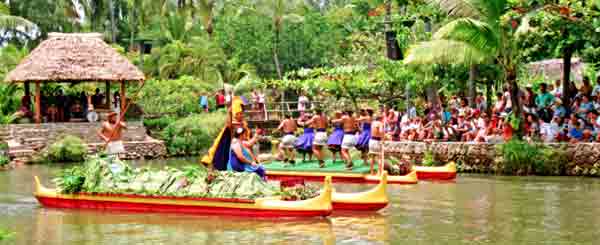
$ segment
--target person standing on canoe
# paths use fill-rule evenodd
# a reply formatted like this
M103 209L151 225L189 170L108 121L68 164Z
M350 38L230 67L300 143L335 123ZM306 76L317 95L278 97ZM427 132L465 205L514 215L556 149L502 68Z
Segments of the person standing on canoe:
M367 165L368 160L369 142L371 138L371 126L373 111L372 109L362 109L360 117L356 120L362 125L361 133L357 139L356 148L361 151L361 157L363 160L363 165Z
M374 174L374 167L375 161L381 153L382 148L381 143L385 135L383 119L383 114L378 114L373 121L371 125L371 137L368 144L369 154L371 158L370 174Z
M352 158L349 151L354 148L355 148L357 140L356 136L357 128L357 122L353 115L352 111L348 110L345 114L341 119L344 131L344 135L341 148L342 156L346 164L346 169L351 170L353 166Z
M306 113L297 120L297 125L302 126L303 128L303 134L299 137L297 139L294 146L298 152L302 154L302 162L306 162L306 155L309 154L309 161L312 161L313 147L313 143L315 135L313 126L311 122L312 119L310 113Z
M334 126L332 133L329 137L327 143L328 147L332 154L332 159L335 164L336 160L336 153L340 154L340 158L342 158L340 153L341 149L342 140L343 140L344 133L341 121L342 113L343 112L337 111L335 113L335 118L331 120Z
M322 150L323 146L327 145L328 141L328 137L326 132L328 124L327 117L323 113L321 109L315 109L315 115L303 124L309 124L312 129L317 131L314 136L312 143L312 151L317 158L319 162L319 167L324 169L325 165L324 158Z
M279 145L279 152L280 160L282 156L285 164L289 161L290 164L295 164L295 160L294 145L296 138L295 133L297 129L297 125L295 120L288 114L287 114L276 130L278 131L282 131L284 134Z
M118 154L126 152L122 140L122 136L123 130L127 129L126 124L119 119L117 119L117 113L112 112L108 114L108 120L102 123L102 127L97 133L100 138L107 144L106 149L106 153L110 156L114 156L118 157Z

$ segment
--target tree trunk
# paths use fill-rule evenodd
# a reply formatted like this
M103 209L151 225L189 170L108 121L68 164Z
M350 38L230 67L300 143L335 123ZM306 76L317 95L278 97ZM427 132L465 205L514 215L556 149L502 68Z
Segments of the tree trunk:
M568 46L564 48L563 53L563 71L562 84L563 88L562 95L562 99L563 105L567 108L569 108L571 95L570 82L571 60L573 54L573 50L571 46Z
M468 90L467 92L468 96L468 101L469 105L471 108L475 108L475 98L476 94L475 87L475 81L477 73L477 66L475 65L471 65L469 71Z
M517 129L514 129L514 136L519 139L521 139L523 134L523 130L522 123L523 125L522 109L520 103L519 95L520 90L517 81L516 70L511 70L507 72L507 81L509 85L510 94L512 106L512 112L516 117L520 119L519 126Z
M492 81L486 81L486 98L487 110L488 115L491 115L492 109L493 107L491 102L492 102L493 93L492 92L493 85Z
M111 39L112 43L116 43L116 27L114 11L114 0L110 0L109 4L110 9L110 13L111 33Z
M278 56L278 52L279 34L279 30L277 27L275 30L275 34L273 46L273 57L276 69L278 76L279 79L283 79L282 72Z

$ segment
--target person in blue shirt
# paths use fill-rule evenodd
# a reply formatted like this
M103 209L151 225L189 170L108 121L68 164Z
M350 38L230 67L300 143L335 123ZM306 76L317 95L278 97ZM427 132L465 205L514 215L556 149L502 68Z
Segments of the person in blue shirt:
M571 128L568 135L572 143L575 143L579 141L583 138L583 132L582 125L580 121L578 121L575 123L575 127Z
M201 95L199 99L199 103L201 107L204 111L204 112L208 112L209 111L208 104L208 97L205 95Z

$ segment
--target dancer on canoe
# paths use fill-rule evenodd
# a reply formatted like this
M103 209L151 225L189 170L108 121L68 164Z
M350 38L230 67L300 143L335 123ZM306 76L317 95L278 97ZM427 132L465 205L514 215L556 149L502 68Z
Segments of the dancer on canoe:
M295 133L297 129L297 125L295 120L291 118L291 115L287 114L276 130L277 131L282 131L284 134L279 145L279 159L283 158L285 164L286 163L295 164L294 144L296 140Z
M244 143L246 140L247 130L242 127L235 128L234 137L231 143L230 153L229 160L227 168L229 171L244 172L251 172L255 173L265 180L265 170L263 166L259 164L257 159L250 149Z
M319 167L324 168L325 166L323 148L328 142L328 138L326 130L328 126L328 121L326 116L321 109L315 109L316 115L312 117L311 123L313 127L317 131L314 138L313 147L313 151L319 161Z
M350 150L355 148L357 139L356 136L357 128L357 122L353 115L352 111L348 110L342 118L342 122L344 131L344 135L341 148L342 156L346 164L346 169L351 170L353 166L352 157L351 159Z
M362 109L360 117L356 120L362 125L361 133L358 138L356 144L356 148L361 151L361 157L363 161L363 165L367 165L368 157L369 145L369 141L371 137L371 125L373 110L369 108L370 109Z
M333 131L329 138L327 142L328 147L332 154L332 159L335 164L336 161L336 153L338 153L342 159L343 159L340 152L341 151L341 147L344 134L343 126L341 120L342 116L342 112L336 110L335 114L335 118L331 120L334 127Z
M106 153L112 158L110 159L118 158L118 154L124 153L125 149L123 144L122 139L123 130L127 129L126 123L117 118L118 114L114 112L108 113L108 120L102 123L102 128L96 133L106 144Z
M370 174L374 174L374 167L376 159L379 159L381 152L382 147L381 142L385 136L384 126L383 119L383 114L377 114L371 125L371 137L368 144L369 154L371 158Z
M306 155L309 154L309 161L312 161L313 146L313 142L315 135L313 126L311 121L312 119L310 113L306 113L300 117L296 123L304 128L303 133L295 142L295 147L298 152L302 154L303 162L306 162Z

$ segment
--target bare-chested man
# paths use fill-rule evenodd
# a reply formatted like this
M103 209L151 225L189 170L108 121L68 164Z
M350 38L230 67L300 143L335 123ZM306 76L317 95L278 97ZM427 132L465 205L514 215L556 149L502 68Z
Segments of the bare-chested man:
M295 133L297 129L297 124L295 120L288 114L285 118L280 124L277 129L278 131L282 131L284 134L279 145L279 159L283 158L284 162L286 163L289 161L290 164L295 164L295 155L294 146L296 139Z
M321 168L325 167L324 157L322 152L323 146L327 146L328 136L326 132L328 126L328 122L327 118L323 113L321 109L315 109L315 115L306 123L310 123L312 128L316 129L316 133L313 142L313 152L319 161L319 167Z
M344 137L342 143L342 157L346 163L346 169L351 170L353 166L353 163L349 151L354 148L355 148L357 140L356 135L358 127L357 121L353 116L353 112L349 110L345 112L345 115L341 118L344 131Z
M379 159L381 152L382 148L381 143L382 140L385 135L383 119L383 115L378 114L373 121L371 127L371 137L369 141L369 155L371 156L371 160L370 173L372 174L374 173L374 169L375 159Z
M106 151L108 155L115 156L126 151L125 150L122 140L121 141L123 130L127 129L126 128L126 124L119 119L117 119L117 113L113 112L108 114L108 120L102 123L102 128L98 131L98 135L103 141L107 143Z

